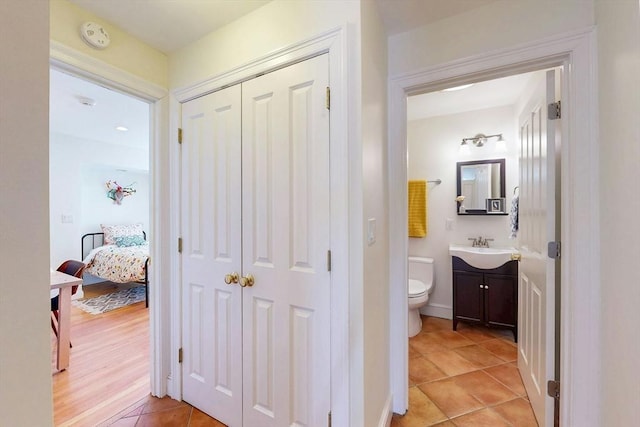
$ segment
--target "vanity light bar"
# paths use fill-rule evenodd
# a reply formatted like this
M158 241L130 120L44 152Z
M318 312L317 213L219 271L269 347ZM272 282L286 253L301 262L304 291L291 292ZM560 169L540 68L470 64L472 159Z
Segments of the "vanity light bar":
M504 142L503 134L484 135L480 133L472 137L467 138L463 138L461 145L467 145L467 142L472 142L475 146L480 147L484 145L488 138L494 138L492 137L498 138L497 142Z

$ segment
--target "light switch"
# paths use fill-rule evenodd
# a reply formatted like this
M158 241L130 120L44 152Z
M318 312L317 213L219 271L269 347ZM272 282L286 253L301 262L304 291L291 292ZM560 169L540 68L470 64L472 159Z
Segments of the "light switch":
M375 243L376 239L376 219L374 218L369 218L368 220L367 241L368 245L371 245Z
M450 231L454 229L454 223L453 219L449 218L446 218L445 223L445 229L448 231Z
M73 223L73 215L67 214L62 214L61 217L61 223Z

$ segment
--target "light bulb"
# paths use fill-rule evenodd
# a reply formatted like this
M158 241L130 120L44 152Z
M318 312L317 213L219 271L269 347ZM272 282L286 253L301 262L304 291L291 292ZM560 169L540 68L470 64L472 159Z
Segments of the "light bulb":
M463 140L459 148L459 154L465 156L470 154L470 149L468 143L464 140Z
M499 135L497 142L496 140L495 151L498 152L505 152L507 151L506 142L503 138L502 135Z

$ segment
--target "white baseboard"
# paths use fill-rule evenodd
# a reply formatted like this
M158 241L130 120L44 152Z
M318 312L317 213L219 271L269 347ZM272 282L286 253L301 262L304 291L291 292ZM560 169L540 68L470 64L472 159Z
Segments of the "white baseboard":
M388 396L382 411L378 425L378 427L390 427L391 422L393 413L392 410L392 397L391 392Z
M442 318L449 319L453 319L452 308L453 307L440 304L427 304L427 306L422 308L419 312L424 315Z

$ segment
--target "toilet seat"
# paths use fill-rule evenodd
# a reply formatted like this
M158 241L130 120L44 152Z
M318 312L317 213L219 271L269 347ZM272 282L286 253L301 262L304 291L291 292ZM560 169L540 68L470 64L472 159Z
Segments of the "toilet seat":
M427 287L422 281L413 279L409 279L409 298L416 298L424 295L427 293L428 289Z

